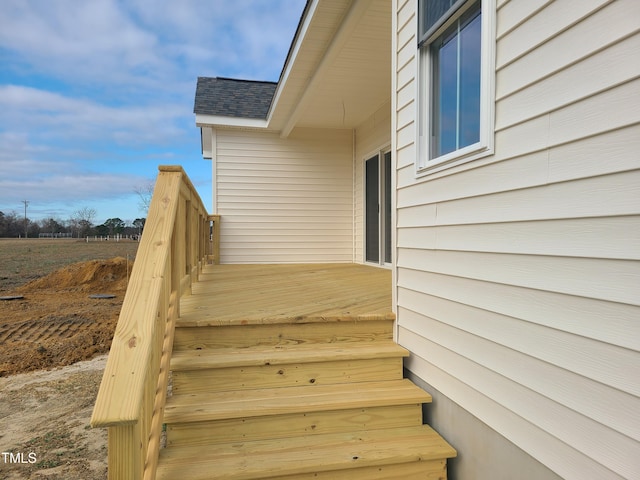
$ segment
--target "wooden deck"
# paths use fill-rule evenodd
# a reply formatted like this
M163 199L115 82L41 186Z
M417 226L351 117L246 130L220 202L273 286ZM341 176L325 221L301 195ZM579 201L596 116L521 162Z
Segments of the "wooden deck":
M217 253L207 253L212 221L216 226L219 219L208 215L182 168L165 166L159 173L149 217L127 291L91 423L109 429L109 478L113 480L211 480L339 479L364 480L446 478L446 460L456 455L455 450L423 421L422 404L432 401L430 395L403 377L403 359L411 354L393 341L394 318L390 270L351 264L260 265L209 265L200 270L203 261L219 258Z
M280 264L276 265L211 265L206 267L198 282L193 285L192 295L182 297L179 325L184 327L191 326L280 323L284 321L314 322L367 319L392 319L391 282L391 272L385 269L353 264Z
M176 323L171 362L172 390L164 409L163 423L166 427L166 447L160 451L157 480L191 479L268 480L336 479L363 480L446 478L446 459L456 455L455 450L430 427L423 424L422 405L431 401L431 396L403 377L403 360L410 352L393 342L394 315L392 309L390 270L351 264L298 265L208 265L192 288L192 294L181 297L181 313Z

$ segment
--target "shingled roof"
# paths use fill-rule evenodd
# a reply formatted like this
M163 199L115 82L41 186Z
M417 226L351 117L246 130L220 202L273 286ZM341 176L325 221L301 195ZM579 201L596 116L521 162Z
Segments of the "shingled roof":
M258 119L266 119L276 88L278 83L234 79L219 77L212 78L208 77L198 77L195 99L194 113L197 114Z

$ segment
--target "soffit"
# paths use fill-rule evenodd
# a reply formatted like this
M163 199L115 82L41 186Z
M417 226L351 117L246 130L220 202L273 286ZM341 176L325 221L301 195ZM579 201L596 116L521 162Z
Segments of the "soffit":
M288 75L283 75L269 121L269 129L290 130L295 127L340 128L355 128L391 98L391 3L387 0L356 0L352 2L334 0L319 2L300 41L297 54L291 58Z

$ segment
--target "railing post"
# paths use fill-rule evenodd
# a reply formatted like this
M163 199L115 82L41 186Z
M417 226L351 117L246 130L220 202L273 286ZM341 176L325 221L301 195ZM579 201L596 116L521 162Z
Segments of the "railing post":
M220 214L209 215L209 219L213 222L212 241L212 255L214 264L220 264Z
M108 480L137 479L143 479L144 462L143 441L140 422L133 424L108 427Z
M185 259L185 273L190 276L189 281L188 292L184 293L191 293L191 283L195 280L192 278L194 265L193 258L193 216L191 200L186 198L185 203L185 223L184 227L185 245L185 249L182 253Z

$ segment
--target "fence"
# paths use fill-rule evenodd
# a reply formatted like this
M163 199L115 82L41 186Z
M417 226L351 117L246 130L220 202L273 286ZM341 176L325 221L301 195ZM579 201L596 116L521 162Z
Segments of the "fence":
M85 239L86 243L92 242L96 242L113 241L118 242L124 240L139 241L141 235L125 235L118 234L114 235L99 236L97 235L91 236L86 236Z
M58 232L56 233L39 233L39 237L37 238L72 238L73 234L69 232L68 233L62 232Z

